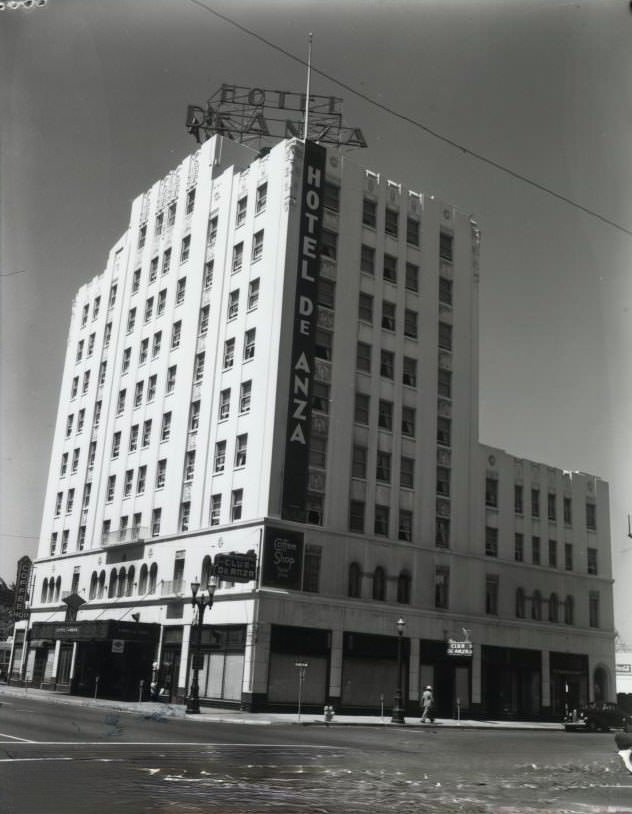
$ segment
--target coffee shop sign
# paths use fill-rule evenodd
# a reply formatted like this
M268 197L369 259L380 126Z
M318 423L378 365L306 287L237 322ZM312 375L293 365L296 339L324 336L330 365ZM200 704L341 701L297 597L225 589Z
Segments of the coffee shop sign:
M187 111L186 129L200 143L217 134L241 142L254 138L303 138L307 95L299 92L246 87L228 84L224 84L207 102L206 107L189 105ZM342 98L309 94L307 138L323 143L356 148L366 147L367 143L360 128L348 127L342 123Z

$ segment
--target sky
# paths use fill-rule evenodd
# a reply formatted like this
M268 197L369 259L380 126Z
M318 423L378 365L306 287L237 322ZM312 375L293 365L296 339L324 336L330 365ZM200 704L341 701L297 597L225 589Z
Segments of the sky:
M627 0L141 0L50 0L43 7L0 11L0 576L12 583L20 555L35 556L73 297L79 287L103 270L110 247L126 229L131 201L197 148L184 126L187 104L202 104L224 83L303 91L308 38L312 33L312 93L343 97L345 123L362 128L369 148L347 153L350 159L419 191L440 197L475 218L482 232L480 300L480 441L555 467L597 474L610 483L616 628L632 644L632 540L626 535L632 506L632 377L629 370L632 341L632 163L628 159L632 118L632 14Z

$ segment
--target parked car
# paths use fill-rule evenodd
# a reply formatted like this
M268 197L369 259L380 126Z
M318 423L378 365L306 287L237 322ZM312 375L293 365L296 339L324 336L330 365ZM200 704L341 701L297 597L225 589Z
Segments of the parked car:
M565 718L564 722L566 731L573 731L582 730L608 732L611 728L632 731L632 717L622 708L614 703L594 703L575 710Z

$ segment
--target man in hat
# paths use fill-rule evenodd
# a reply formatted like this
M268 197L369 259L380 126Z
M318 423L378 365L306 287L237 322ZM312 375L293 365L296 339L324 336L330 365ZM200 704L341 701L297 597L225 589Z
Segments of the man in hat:
M424 690L421 698L422 714L421 719L421 723L434 722L433 701L433 694L431 685L427 685Z

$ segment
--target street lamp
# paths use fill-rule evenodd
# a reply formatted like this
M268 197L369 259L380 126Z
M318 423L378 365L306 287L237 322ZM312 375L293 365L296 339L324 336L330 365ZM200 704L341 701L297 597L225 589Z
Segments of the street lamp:
M396 624L398 635L397 662L397 685L394 698L394 706L393 704L391 723L405 724L404 709L402 706L402 636L406 623L404 619L400 617Z
M200 583L196 581L191 583L192 605L197 610L197 618L195 626L195 638L191 661L191 667L193 671L193 677L189 694L186 700L185 712L193 714L200 713L199 687L198 674L203 665L203 658L200 651L203 620L205 609L212 607L216 588L215 576L210 575L207 587L207 594L198 594Z

